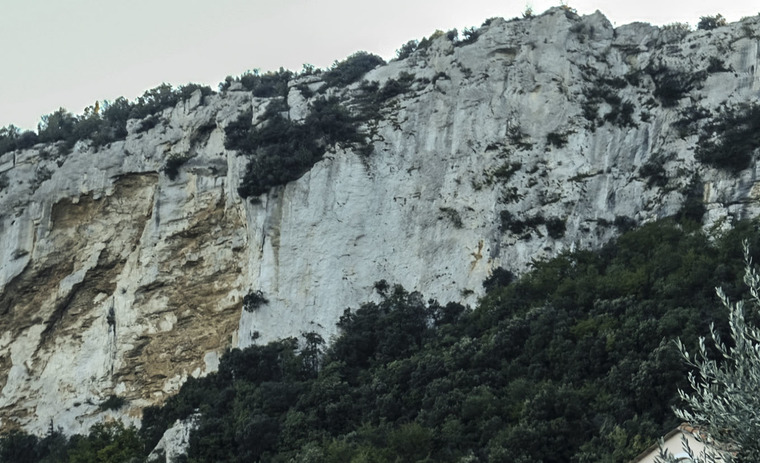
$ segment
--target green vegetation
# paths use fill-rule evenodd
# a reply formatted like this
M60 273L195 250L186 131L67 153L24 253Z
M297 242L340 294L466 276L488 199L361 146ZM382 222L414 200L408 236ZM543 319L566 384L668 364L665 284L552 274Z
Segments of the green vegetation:
M564 236L566 229L566 221L557 217L546 219L540 214L529 216L519 219L507 210L500 212L500 230L504 231L508 231L516 235L521 235L520 239L529 239L531 230L536 231L540 225L545 225L548 235L554 239L558 239Z
M704 81L707 76L707 71L701 71L694 73L688 73L672 69L664 65L660 66L650 65L646 70L652 78L656 87L653 94L661 103L663 107L672 107L677 106L678 102L682 98L697 85Z
M651 187L656 186L661 188L667 185L668 179L664 165L670 156L664 156L658 153L656 153L651 156L649 160L639 168L639 174L646 179L647 187L651 188Z
M672 124L677 131L680 137L685 138L685 137L698 134L698 128L700 121L711 117L711 112L707 109L695 104L686 107L680 111L681 119Z
M662 26L662 30L672 30L679 31L685 35L691 32L691 27L688 23L680 22L670 23Z
M742 103L734 107L726 109L707 124L701 132L695 153L696 160L711 166L737 172L747 168L752 164L754 151L760 147L760 105Z
M700 17L700 21L697 25L697 30L710 30L715 29L719 27L727 25L727 20L720 14L713 16L704 16Z
M226 127L225 148L237 150L249 158L245 173L238 191L242 198L254 198L269 191L273 187L285 184L299 178L321 159L326 151L340 145L350 145L361 146L366 145L365 138L358 133L357 120L334 98L322 98L312 101L309 115L301 122L293 122L282 114L286 108L284 102L276 100L269 105L261 123L255 127L251 124L252 112L243 112L237 120Z
M117 410L126 404L126 399L123 398L116 395L111 395L99 405L99 409L103 411L106 410Z
M522 168L522 164L519 162L504 162L503 164L491 171L486 172L486 184L490 185L494 183L506 184Z
M455 41L455 46L462 46L474 43L476 42L479 36L479 32L474 26L469 28L463 28L463 36L461 40Z
M413 84L417 81L414 75L406 72L401 72L396 79L392 78L387 80L381 87L377 81L364 81L360 87L360 94L354 98L353 102L356 106L358 115L356 120L364 122L371 122L376 121L382 118L381 110L389 101L398 96L412 91ZM369 144L364 151L371 151L372 147Z
M411 55L414 51L416 51L419 45L419 40L413 39L403 44L400 48L396 50L396 60L401 60L405 59Z
M629 81L624 78L610 78L596 79L595 83L584 90L585 99L581 105L584 117L590 122L589 128L593 130L597 125L602 126L606 121L622 128L631 127L637 127L636 122L632 118L635 107L633 103L629 101L624 101L619 95L619 91L629 85ZM610 110L600 118L599 113L599 108L602 103L606 103L610 106Z
M173 154L167 158L162 170L171 180L175 180L179 173L179 168L187 162L190 158L189 154Z
M510 272L499 268L484 284L488 291L473 311L455 303L443 305L380 280L376 286L381 301L345 311L339 322L340 334L329 347L315 334L229 352L222 357L218 372L201 379L190 378L164 406L145 409L140 432L119 425L95 426L88 435L67 439L54 432L43 440L16 432L0 437L0 453L6 461L128 461L133 457L143 458L173 422L200 412L197 429L191 436L187 462L394 461L560 461L629 461L679 422L670 409L678 403L678 389L688 387L685 366L673 340L679 338L685 347L696 345L700 336L708 335L711 321L720 335L728 332L726 310L716 310L712 287L722 286L731 299L746 295L741 281L742 257L739 243L747 237L752 249L760 249L760 232L756 223L744 222L717 240L706 237L694 223L665 220L630 231L598 252L580 251L535 264L533 270L516 280Z
M547 143L552 146L557 148L561 148L567 145L569 132L560 133L558 132L552 132L547 135Z
M460 215L458 211L452 208L446 207L440 207L439 210L443 213L443 217L447 218L456 228L463 228L463 222Z
M330 69L322 75L325 85L323 89L330 87L343 87L356 82L368 72L378 66L385 64L385 61L379 56L362 51L353 54L341 62L336 61Z
M676 415L686 422L699 427L702 437L719 444L710 448L706 455L693 455L689 448L685 449L696 462L705 463L718 461L727 462L751 462L760 461L760 426L757 419L760 402L757 392L760 388L760 330L747 320L748 316L757 319L758 313L746 314L743 301L732 303L721 288L717 288L717 294L728 314L731 342L726 345L712 325L710 333L713 348L708 348L703 337L699 338L698 354L692 356L683 342L677 340L678 347L687 364L696 369L697 375L689 374L689 385L692 393L678 392L688 407L675 409ZM744 282L749 290L756 313L760 307L760 276L753 267L747 242L743 243L745 257ZM671 453L661 448L660 461L677 462ZM719 363L711 358L715 356L724 359Z
M60 430L50 429L45 438L39 438L17 430L4 435L0 439L0 462L7 463L124 463L136 461L143 461L146 454L143 444L139 437L137 429L133 427L126 427L117 421L111 423L94 425L87 436L76 435L68 439Z
M256 290L248 293L243 299L243 309L248 312L253 312L261 306L270 302L263 294L262 290Z
M248 71L236 78L229 76L219 86L220 91L227 91L233 83L238 82L247 90L252 92L253 96L262 98L283 97L287 97L288 87L288 83L294 76L293 72L281 68L276 72L267 72L262 74L259 70ZM304 72L308 69L304 64Z
M0 154L19 149L26 149L30 148L39 142L37 134L32 131L23 131L11 124L9 126L0 128Z
M128 119L144 119L139 130L147 130L159 123L158 114L165 109L176 106L179 102L188 99L196 90L200 90L203 96L211 94L211 88L204 86L190 84L173 89L171 85L165 83L147 91L133 103L121 97L112 102L104 101L101 106L100 101L84 110L83 114L75 116L63 107L52 113L41 117L37 133L30 131L22 132L12 125L0 129L0 154L13 150L30 148L38 143L60 143L65 153L71 150L78 140L90 140L92 146L96 148L125 138L127 134L126 125Z

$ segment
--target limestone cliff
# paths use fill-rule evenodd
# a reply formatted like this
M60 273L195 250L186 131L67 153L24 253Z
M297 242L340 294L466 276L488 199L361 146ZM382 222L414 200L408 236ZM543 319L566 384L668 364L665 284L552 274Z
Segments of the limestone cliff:
M362 133L371 140L372 151L333 146L307 174L250 202L237 194L247 160L224 147L225 128L250 109L257 125L271 101L234 86L217 95L193 97L161 113L157 126L144 131L139 120L130 121L128 138L95 150L85 139L70 152L48 144L0 156L0 171L9 183L0 193L0 416L3 427L16 423L38 433L53 424L75 433L108 415L138 418L143 407L161 402L189 376L213 371L223 350L315 330L329 338L342 311L372 298L373 283L384 278L443 301L456 300L472 304L482 292L482 281L498 266L520 273L535 259L552 256L566 249L599 247L626 227L682 212L685 204L704 202L703 225L711 230L726 229L736 219L756 216L760 210L755 161L731 169L694 154L710 144L727 148L716 128L725 120L741 127L740 115L760 104L760 17L708 31L689 32L637 23L616 28L600 13L583 17L558 7L529 20L490 20L473 43L456 43L444 34L406 58L374 69L353 85L324 91L355 113L370 83L406 82L406 88L379 106L379 115L363 125ZM322 84L319 75L298 77L289 86L286 115L293 120L304 119ZM269 301L251 312L242 310L243 296L257 290ZM162 169L170 157L186 159L174 180ZM100 405L113 394L127 401L119 411L102 411Z

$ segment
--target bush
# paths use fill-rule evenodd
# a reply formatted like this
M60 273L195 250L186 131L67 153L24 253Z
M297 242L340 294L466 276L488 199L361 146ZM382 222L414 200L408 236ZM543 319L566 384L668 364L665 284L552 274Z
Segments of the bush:
M124 406L127 401L122 397L121 397L115 395L111 395L99 405L98 409L102 411L111 410L118 410Z
M97 134L93 135L92 139L94 146L101 146L111 142L126 138L127 134L126 126L132 109L132 105L125 97L120 97L112 102L104 101L100 112L101 118L101 125Z
M243 299L243 309L248 312L254 312L258 308L263 305L269 303L268 299L264 297L264 296L261 290L257 290L248 293Z
M715 29L719 27L727 25L727 20L720 14L713 16L704 16L700 17L700 21L697 25L697 30L710 30Z
M691 27L688 23L678 22L667 24L662 27L663 32L668 32L674 34L678 40L681 40L691 32Z
M459 213L459 212L452 208L446 207L440 207L439 209L448 220L452 222L455 228L461 229L463 226L463 222Z
M698 133L696 129L698 125L699 121L711 117L711 112L707 109L694 104L683 109L680 114L681 118L672 125L677 131L680 137L684 138L691 135L697 135Z
M505 162L494 170L488 173L486 184L497 182L504 184L508 183L511 178L522 168L522 164L519 162Z
M172 154L167 158L162 170L169 178L171 180L175 180L179 173L179 168L187 162L190 158L189 154Z
M502 288L507 286L516 280L516 276L512 272L501 267L497 267L492 271L491 275L484 280L482 284L484 289L489 292L498 288Z
M647 187L651 188L652 186L663 187L668 183L668 178L664 166L664 160L658 156L654 156L639 168L639 174L647 180Z
M628 86L629 82L625 78L617 77L615 78L608 78L598 79L595 85L587 87L584 91L584 95L586 99L582 104L583 115L591 123L589 128L594 129L597 124L602 125L605 121L614 124L621 128L637 126L632 117L635 107L633 103L629 101L623 101L619 94L619 90ZM604 115L602 119L599 118L599 105L604 102L610 106L610 111Z
M419 50L427 50L431 46L433 41L440 37L444 35L444 32L440 30L436 30L430 37L421 39L417 48Z
M74 129L77 123L77 118L64 108L59 108L58 110L50 114L41 117L41 121L38 125L38 131L39 141L45 143L51 143L61 141L65 141L68 148L72 147L76 140L74 137Z
M681 98L699 83L701 83L707 76L707 72L703 70L692 74L671 69L665 66L656 67L651 65L647 70L654 80L656 88L653 93L656 98L658 98L664 107L671 107L676 106Z
M220 90L227 90L233 82L240 82L243 87L252 92L253 96L262 98L287 97L289 81L293 78L294 74L290 71L281 68L276 72L269 72L262 74L257 70L249 71L236 78L227 77L224 83L220 84Z
M568 139L568 133L566 132L564 133L552 132L547 135L547 143L557 148L561 148L567 145Z
M35 132L29 131L23 132L12 124L6 127L0 128L0 154L17 150L30 148L39 142L39 138Z
M698 161L719 168L737 172L747 168L751 165L754 151L760 147L760 105L743 103L732 108L724 110L722 114L716 117L704 127L695 151L695 156Z
M378 66L386 63L381 57L364 51L360 51L353 54L341 62L336 61L330 69L323 74L323 79L327 87L346 86L357 81L368 72Z
M708 73L728 72L731 70L725 66L725 62L719 58L712 55L709 59L709 64L707 68Z
M397 96L411 91L415 79L414 75L402 71L397 79L390 79L386 81L384 85L380 87L378 82L374 81L370 82L364 81L360 88L361 94L354 101L358 109L358 119L364 122L381 118L380 110L385 102Z
M637 125L634 121L632 116L635 109L635 106L629 100L613 106L611 110L604 116L604 120L612 123L620 127L637 127Z
M731 342L726 343L711 323L710 330L712 347L708 348L703 337L699 338L698 353L692 356L679 338L677 344L686 364L697 370L697 374L689 373L690 394L679 389L679 395L688 407L674 409L678 418L698 428L702 438L719 445L710 445L706 457L694 460L703 463L715 461L736 462L760 461L760 425L758 419L760 404L757 392L760 387L760 329L748 322L744 307L744 301L732 303L721 287L716 292L724 308L728 310ZM745 259L745 270L744 281L750 292L755 311L760 307L760 276L753 267L747 240L743 243ZM662 452L660 461L682 461L672 458ZM713 360L713 352L718 354L719 361ZM698 457L687 450L691 457Z
M408 57L415 51L416 51L419 45L419 40L410 40L404 44L398 49L396 51L396 60L402 60Z
M244 349L231 349L222 356L218 371L200 379L191 378L162 407L145 408L140 433L119 424L95 425L87 436L66 437L52 432L43 439L17 432L0 436L0 461L140 462L173 422L193 416L198 427L190 434L187 461L243 462L256 461L377 461L483 461L548 462L631 461L664 431L678 425L670 407L678 402L678 390L688 388L687 370L672 339L680 338L683 346L698 345L700 337L710 336L710 320L715 320L715 331L725 339L739 318L732 307L730 324L723 308L715 309L712 287L722 286L733 300L749 297L738 276L742 266L737 244L745 238L760 248L758 222L740 222L733 232L715 238L665 219L627 232L598 252L567 251L548 261L534 261L531 269L519 278L498 267L484 284L488 290L472 311L455 302L443 305L382 281L376 284L380 299L343 312L337 334L323 354L323 339L307 332L301 343L293 338ZM738 330L743 335L731 339L728 369L718 361L706 366L719 373L717 386L750 382L732 375L733 345L756 361L755 341L742 344L750 331ZM733 413L721 413L715 423L720 431L755 431L756 405ZM757 386L752 385L723 401L730 406L755 405ZM755 435L740 450L758 448Z
M536 229L538 226L546 223L545 218L540 214L530 217L530 216L523 219L518 219L508 211L501 211L500 216L501 221L500 226L500 230L505 231L507 230L516 235L520 235L532 229ZM522 237L527 238L527 235Z
M565 234L566 230L566 220L556 217L547 220L545 225L548 233L550 237L554 239L558 239L562 238Z
M257 129L251 125L251 112L242 113L236 122L227 125L225 145L226 149L234 149L250 158L238 191L242 198L255 197L267 192L272 187L282 185L299 178L321 159L327 149L342 144L357 145L361 146L364 140L358 132L356 119L345 110L335 98L317 100L312 103L310 112L303 122L296 123L284 117L280 112L281 107L276 104L269 107L264 116L264 120Z
M685 187L682 192L684 199L680 210L677 215L678 220L683 223L694 223L701 224L703 216L706 212L706 208L703 199L704 185L701 179L698 175L694 175L690 181Z
M181 86L177 89L178 97L178 101L183 101L189 99L195 91L200 90L202 98L211 95L215 93L209 86L191 83L185 85Z
M35 145L40 142L38 136L35 132L31 131L23 131L16 140L16 149L27 149L31 148Z
M474 27L472 27L463 29L463 38L455 44L458 46L461 46L471 44L476 42L479 36L479 31Z

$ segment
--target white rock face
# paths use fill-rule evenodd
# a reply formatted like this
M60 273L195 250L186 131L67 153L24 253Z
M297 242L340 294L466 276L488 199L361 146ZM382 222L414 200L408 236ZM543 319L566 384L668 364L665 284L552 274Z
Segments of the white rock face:
M600 247L627 227L678 213L693 181L707 208L703 221L708 230L723 230L736 220L760 213L755 163L738 173L707 166L694 160L699 131L724 107L757 102L760 95L760 18L686 36L640 23L615 28L599 13L581 18L558 7L528 21L491 20L474 43L458 47L442 36L427 49L369 72L364 78L382 85L407 73L415 77L409 91L383 102L380 118L364 125L375 151L370 156L348 147L332 149L308 173L251 203L236 194L247 160L224 148L224 127L250 108L256 123L268 102L238 88L203 98L199 94L160 115L159 125L141 133L139 121L130 121L127 139L94 151L85 140L66 156L47 145L0 156L0 171L10 184L0 192L0 414L3 427L15 422L39 434L53 424L78 433L108 416L137 421L144 406L160 403L189 377L215 370L223 351L315 330L329 339L342 312L374 298L373 284L381 278L440 300L475 304L484 280L497 267L523 273L533 260L554 256L565 250ZM654 96L664 69L686 79L670 107ZM319 93L306 98L294 81L287 97L291 119L302 120ZM326 91L355 112L362 87L360 83ZM251 313L242 310L242 298L251 291L260 291L270 301ZM162 169L169 156L188 158L173 180ZM128 400L119 411L101 411L98 406L112 394ZM697 109L711 114L682 131L680 122ZM319 87L317 77L301 78L312 91Z
M185 420L177 420L172 427L167 430L155 448L149 455L147 459L148 462L167 463L174 463L180 461L182 456L186 454L189 446L190 433L197 427L198 414L191 416Z

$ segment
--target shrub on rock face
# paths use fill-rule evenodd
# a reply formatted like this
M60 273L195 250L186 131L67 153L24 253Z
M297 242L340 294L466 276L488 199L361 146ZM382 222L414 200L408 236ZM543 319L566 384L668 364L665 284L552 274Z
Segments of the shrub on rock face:
M702 82L707 76L707 71L702 71L691 73L683 72L663 66L658 67L650 66L647 70L654 80L656 87L653 93L656 98L659 99L664 107L673 107L677 105L679 100L682 98L698 84Z
M415 51L416 51L419 45L419 40L410 40L401 46L396 52L396 60L402 60L408 57Z
M26 149L30 148L39 142L37 134L31 131L25 131L23 132L12 124L6 127L0 128L0 154L1 154L19 149Z
M76 117L63 108L59 108L58 110L48 115L42 116L41 121L38 125L38 134L41 142L49 143L71 139L77 122Z
M723 26L727 25L727 20L720 14L713 16L702 16L697 26L698 30L711 30Z
M551 218L546 221L546 225L547 231L550 237L554 239L558 239L562 238L565 234L566 230L566 220L556 217L555 218Z
M187 154L173 154L167 158L166 162L162 169L163 172L168 176L170 180L175 180L179 173L179 168L189 160L190 156Z
M236 78L227 77L224 82L220 84L220 90L227 90L233 82L238 82L246 89L252 92L253 96L263 98L282 97L286 97L288 92L288 83L294 76L293 72L281 68L276 72L272 72L260 73L259 70L248 71Z
M313 101L310 114L301 122L294 122L284 116L279 105L271 106L263 116L264 121L254 128L251 124L251 112L242 113L238 120L230 124L226 129L225 148L237 150L250 158L238 191L242 198L255 197L267 192L273 187L286 184L299 178L321 159L326 150L341 144L360 144L365 141L358 131L355 118L334 98Z
M361 51L353 54L341 62L336 62L329 71L325 72L323 78L327 87L346 86L357 81L368 72L376 67L386 63L381 57L364 51Z
M123 398L116 395L110 395L107 399L100 404L98 408L102 411L109 410L118 410L123 407L126 403L126 399Z
M695 155L697 160L711 166L736 172L748 168L752 161L754 151L760 147L760 105L751 105L745 103L724 111L706 126L700 136Z
M253 312L262 305L267 304L269 301L264 296L261 290L249 292L243 299L243 309L248 312Z

